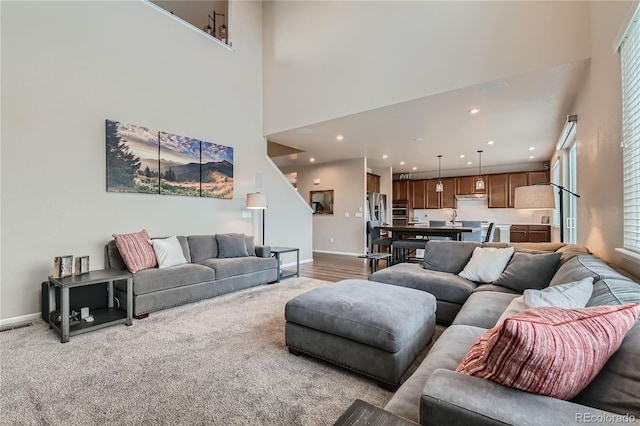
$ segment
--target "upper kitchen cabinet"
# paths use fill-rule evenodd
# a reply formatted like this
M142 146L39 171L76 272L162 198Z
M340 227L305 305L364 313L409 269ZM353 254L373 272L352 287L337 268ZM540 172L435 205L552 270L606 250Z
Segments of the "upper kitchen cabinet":
M411 203L413 209L424 209L428 208L427 205L426 187L428 180L415 180L411 182L413 183Z
M515 188L524 186L528 186L528 172L524 172L520 173L508 173L508 192L509 190L508 207L513 209L515 202Z
M426 209L436 209L440 208L440 196L438 192L436 192L436 185L438 181L437 179L430 179L425 182L425 187Z
M367 173L367 192L371 192L378 193L380 192L380 176L369 173Z
M487 194L486 184L484 189L478 190L476 189L475 184L479 176L463 176L456 178L456 195L481 194ZM482 175L482 179L487 182L489 176L485 175Z
M393 183L393 202L397 202L399 201L407 203L411 200L411 186L412 182L409 180L394 180Z
M528 172L528 185L534 185L539 183L548 182L550 181L550 174L549 170L544 170L542 171Z
M508 208L508 174L493 174L488 176L488 208Z
M513 173L493 174L488 176L488 207L493 208L513 208L515 203L515 188L523 186L533 185L537 183L549 181L549 171L535 171L533 172L521 172Z
M456 197L455 199L456 191L456 178L445 178L441 179L444 187L442 193L440 193L440 208L456 208Z

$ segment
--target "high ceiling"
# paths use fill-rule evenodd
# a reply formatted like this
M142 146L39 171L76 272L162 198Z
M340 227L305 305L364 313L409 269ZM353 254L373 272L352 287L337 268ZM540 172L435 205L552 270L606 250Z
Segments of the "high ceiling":
M367 157L369 168L392 167L394 173L438 171L438 155L442 154L442 170L473 173L478 167L478 150L483 150L482 165L488 168L517 164L548 161L553 153L567 116L574 113L571 109L587 70L588 59L481 84L463 88L318 123L313 123L286 131L267 135L268 140L304 151L272 158L278 166L288 168L310 164L311 157L315 164L345 159ZM468 112L474 108L480 109L474 114ZM336 138L342 134L342 141Z

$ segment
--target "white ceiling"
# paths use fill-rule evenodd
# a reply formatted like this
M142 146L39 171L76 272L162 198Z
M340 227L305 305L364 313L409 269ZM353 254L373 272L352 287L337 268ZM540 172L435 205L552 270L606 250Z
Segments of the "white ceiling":
M305 152L273 158L277 166L289 168L310 163L310 158L315 158L315 164L345 159L367 157L369 168L392 167L394 173L405 172L419 173L438 171L438 154L442 154L442 170L474 173L478 166L478 150L483 150L482 165L488 168L549 160L553 153L567 116L573 113L571 109L587 69L588 59L478 85L459 89L319 123L310 123L299 128L267 135L268 140L299 149ZM475 106L481 111L473 115L468 111ZM300 128L310 129L312 133L300 134ZM335 139L337 135L344 135L342 142ZM490 140L496 141L492 146L486 143Z

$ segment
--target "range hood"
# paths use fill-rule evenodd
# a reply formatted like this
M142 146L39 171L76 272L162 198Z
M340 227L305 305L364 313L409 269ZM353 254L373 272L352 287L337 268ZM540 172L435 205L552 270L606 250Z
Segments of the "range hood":
M456 200L487 200L488 198L487 194L460 194L455 196Z

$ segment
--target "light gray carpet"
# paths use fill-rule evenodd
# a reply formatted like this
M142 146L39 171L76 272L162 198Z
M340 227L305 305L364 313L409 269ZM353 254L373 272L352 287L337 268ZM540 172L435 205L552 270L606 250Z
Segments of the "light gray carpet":
M380 388L372 381L338 367L304 356L297 357L289 354L284 344L284 305L290 299L306 291L330 283L307 278L297 278L156 313L143 320L135 320L132 327L120 325L71 338L69 343L61 344L58 336L42 321L36 321L35 326L0 333L0 425L100 425L104 424L239 425L311 425L332 424L357 397L382 408L393 395Z

